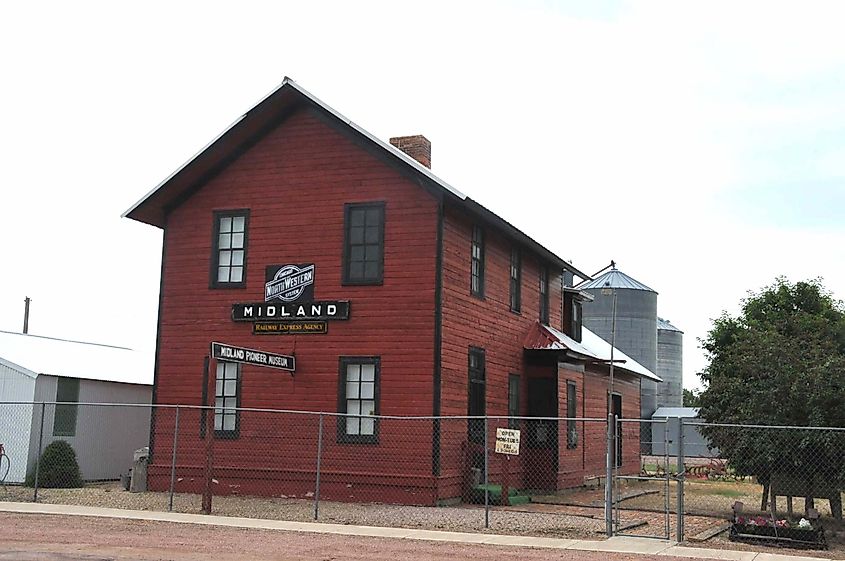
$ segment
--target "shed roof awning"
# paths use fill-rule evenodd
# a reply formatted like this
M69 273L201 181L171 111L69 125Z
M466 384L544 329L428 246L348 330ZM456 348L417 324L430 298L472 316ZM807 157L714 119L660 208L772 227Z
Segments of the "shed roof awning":
M579 342L553 327L536 322L525 338L523 345L526 350L555 351L561 351L566 352L576 358L592 362L601 362L606 363L611 360L611 345L586 328L582 326L582 341ZM636 375L658 382L664 381L648 369L631 358L617 348L613 348L613 361L616 367Z

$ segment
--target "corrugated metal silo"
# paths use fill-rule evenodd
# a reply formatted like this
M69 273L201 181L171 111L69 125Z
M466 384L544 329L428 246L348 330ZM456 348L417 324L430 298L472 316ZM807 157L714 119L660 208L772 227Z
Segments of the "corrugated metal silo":
M683 407L682 385L683 383L682 376L683 357L682 353L683 332L666 320L658 317L657 328L657 369L655 373L665 382L657 385L657 407Z
M657 292L615 268L578 287L594 296L593 302L584 302L582 313L583 325L607 341L611 342L611 336L613 309L613 292L617 293L615 346L653 372L657 374ZM646 379L641 379L641 419L650 419L657 407L657 383ZM641 448L646 453L650 453L650 432L645 424L641 433Z

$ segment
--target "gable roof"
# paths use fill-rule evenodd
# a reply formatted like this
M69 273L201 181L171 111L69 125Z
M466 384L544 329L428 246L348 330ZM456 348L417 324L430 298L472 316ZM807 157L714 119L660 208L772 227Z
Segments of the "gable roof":
M429 169L399 149L377 138L308 92L286 76L281 85L258 103L125 212L122 216L164 229L167 213L230 163L244 150L256 142L289 115L303 107L315 108L355 135L389 161L398 165L418 179L422 185L502 231L543 258L583 279L591 278L479 203L471 199L437 176Z
M4 331L0 331L0 362L14 365L18 371L33 378L40 374L62 377L148 385L152 385L153 375L153 353L145 354L128 348Z

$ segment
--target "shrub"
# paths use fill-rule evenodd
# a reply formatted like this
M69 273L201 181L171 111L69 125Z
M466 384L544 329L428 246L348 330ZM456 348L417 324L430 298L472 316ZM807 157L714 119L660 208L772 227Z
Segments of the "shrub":
M44 488L77 488L83 486L80 469L76 457L76 453L70 444L63 440L56 440L46 447L39 460L38 477L38 486ZM26 478L26 485L34 487L35 475L34 469Z

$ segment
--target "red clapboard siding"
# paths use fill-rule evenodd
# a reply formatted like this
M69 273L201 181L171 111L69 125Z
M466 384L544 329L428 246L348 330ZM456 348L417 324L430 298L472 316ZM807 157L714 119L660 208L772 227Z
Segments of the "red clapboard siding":
M203 362L212 341L285 354L295 354L298 368L294 376L280 370L242 365L241 407L336 412L337 408L339 356L381 356L379 411L385 415L431 415L433 402L434 296L438 202L433 196L306 109L298 111L261 139L169 213L167 220L156 400L163 404L201 404ZM251 324L231 321L231 305L236 302L263 301L265 265L315 263L314 298L350 300L350 320L329 322L328 334L253 336ZM250 478L248 470L314 469L312 448L316 440L316 425L245 414L240 417L240 438L215 441L215 464L241 466L244 481ZM387 459L414 456L414 469L405 471L416 483L402 483L423 488L431 485L431 423L412 428L398 423L381 425L378 445L336 444L334 420L327 420L326 470L341 466L353 472L389 472ZM384 283L380 286L345 286L341 285L345 203L383 201L385 206ZM209 278L214 210L250 208L245 289L209 289ZM182 461L202 466L203 442L199 440L199 419L195 419L196 430L186 435L179 446L187 451ZM154 461L166 461L167 427L161 426L153 454ZM342 450L340 459L331 457L334 446Z

